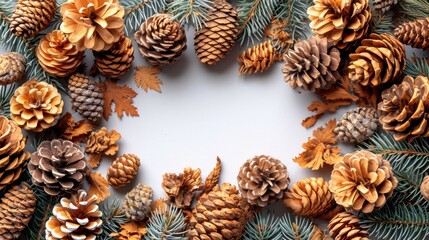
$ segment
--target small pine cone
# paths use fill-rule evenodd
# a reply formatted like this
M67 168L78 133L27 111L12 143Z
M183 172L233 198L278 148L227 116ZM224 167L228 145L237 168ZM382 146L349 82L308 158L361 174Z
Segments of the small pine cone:
M422 195L425 199L429 201L429 175L425 177L422 182L420 187L420 191Z
M153 191L151 187L140 183L135 187L131 191L127 193L123 202L122 207L124 210L127 217L132 221L141 221L145 219L151 211L152 207L153 197Z
M180 208L186 208L191 206L192 202L197 191L201 191L205 185L202 182L201 170L199 169L185 168L183 173L177 174L171 173L167 173L163 175L162 187L166 193L168 199L167 200L172 203L176 206Z
M361 85L375 87L379 85L396 79L402 75L402 71L405 69L406 59L405 48L402 43L389 34L385 33L381 34L372 33L368 38L362 40L361 45L356 49L355 53L349 55L350 59L349 68L349 78L353 81L359 82Z
M92 66L92 71L97 71L106 77L115 79L125 74L129 70L134 59L134 50L131 39L124 36L108 50L100 52L93 51L94 57L95 58L93 68Z
M300 87L301 89L313 92L320 90L329 88L338 81L341 77L338 71L341 59L339 50L328 43L327 38L318 38L314 37L307 40L298 42L294 45L294 49L289 49L284 55L285 64L282 69L285 82L289 82L292 88Z
M20 0L13 11L12 15L10 19L10 28L12 32L17 36L26 39L32 38L38 35L42 31L46 29L54 16L56 11L56 0Z
M25 72L25 67L26 61L25 57L21 54L16 52L9 52L11 53L7 53L0 55L0 85L5 85L13 83L20 80L24 74Z
M344 113L340 121L338 121L336 127L334 131L337 135L337 139L343 142L348 143L357 143L362 142L370 138L376 131L379 123L378 120L379 115L377 109L372 108L359 107L345 113Z
M139 30L134 34L134 38L139 46L139 53L153 66L175 63L187 48L187 43L186 34L184 29L177 20L172 20L172 14L155 14L149 18L141 25Z
M388 11L389 11L391 7L392 7L398 3L398 0L374 0L373 5L375 11L381 13L379 14L383 15Z
M335 164L331 175L331 179L329 183L329 189L333 194L336 202L347 210L360 211L364 213L370 213L375 209L379 209L385 204L387 199L391 196L398 183L398 181L393 174L392 167L388 161L383 159L381 155L377 155L365 150L361 150L344 156L342 160Z
M369 235L367 231L363 229L360 225L360 219L354 215L346 212L343 212L338 214L330 220L328 227L329 232L331 237L335 240L369 240Z
M86 76L80 73L76 73L69 77L68 84L70 99L72 103L72 108L80 114L84 118L91 122L96 123L102 118L104 109L104 95L96 84Z
M200 61L209 65L212 65L218 62L227 55L234 44L238 34L238 22L237 11L231 4L224 0L217 0L209 14L209 18L205 21L206 25L195 34L195 50Z
M429 47L429 17L427 18L418 19L414 21L404 23L396 28L394 33L397 39L401 42L414 48L418 48L427 50Z
M269 40L254 46L241 53L237 59L240 65L239 74L244 75L257 73L266 71L270 66L276 62L278 53L276 49L273 45L271 41Z
M61 239L66 240L95 240L98 234L102 233L102 214L97 203L97 197L94 195L88 196L84 190L80 190L69 198L62 198L60 202L54 206L52 213L53 214L46 223L46 240L57 240Z
M75 45L72 44L64 33L58 30L54 30L54 31L46 35L41 39L39 44L37 48L37 54L38 60L43 69L48 73L54 76L61 77L65 77L76 71L83 61L84 53L83 51L78 51Z
M241 166L237 179L238 181L238 186L242 197L250 203L250 204L264 207L271 203L275 202L276 200L281 199L290 182L288 171L286 166L279 160L269 156L261 155L248 160Z
M400 84L397 84L383 91L381 96L382 100L378 105L378 109L380 112L380 116L379 120L384 130L391 132L396 141L401 141L406 140L410 142L419 137L429 137L429 126L427 122L429 119L429 79L423 76L419 76L414 79L410 76L406 76Z
M108 170L107 175L107 179L110 185L115 188L119 188L124 186L129 183L134 179L138 172L140 165L140 159L136 155L132 154L123 154L116 159L111 165Z

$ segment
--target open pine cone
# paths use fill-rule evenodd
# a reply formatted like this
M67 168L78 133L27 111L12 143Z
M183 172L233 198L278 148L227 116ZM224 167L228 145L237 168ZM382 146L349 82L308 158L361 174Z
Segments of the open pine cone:
M395 5L397 4L399 0L374 0L373 2L374 10L382 15L383 15L388 11Z
M8 53L2 54L0 56L0 85L5 85L13 83L20 80L23 75L24 75L25 69L26 60L24 56L21 54L17 52L12 52Z
M337 135L337 139L343 142L350 143L357 143L362 142L366 140L372 136L378 128L379 123L378 118L379 115L377 110L373 108L358 107L347 112L343 114L342 118L337 123L336 127L334 131Z
M197 191L201 191L204 186L202 182L201 170L199 169L185 168L183 173L177 174L171 173L167 173L163 175L163 179L162 186L167 195L168 201L172 203L176 206L180 208L190 207Z
M153 191L151 187L141 184L143 183L137 183L139 184L126 194L122 206L124 210L126 215L130 220L135 221L142 221L148 216L152 209L153 195Z
M414 48L418 48L427 50L429 47L429 17L425 18L417 19L414 21L404 23L400 25L396 28L394 33L397 39L401 42Z
M271 41L269 40L249 48L238 56L237 60L240 65L239 74L243 75L252 74L265 71L273 64L277 61L278 57L277 58L278 53L276 49L273 45Z
M420 191L422 195L425 199L429 201L429 175L425 177L422 182L420 187Z
M361 227L359 218L352 214L347 212L343 212L336 215L329 223L328 228L330 235L335 240L369 240L369 236L368 232Z

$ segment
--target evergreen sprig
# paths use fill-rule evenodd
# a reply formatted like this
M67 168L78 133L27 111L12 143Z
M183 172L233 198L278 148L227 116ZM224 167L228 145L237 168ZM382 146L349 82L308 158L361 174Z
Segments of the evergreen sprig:
M393 31L393 27L392 29L394 19L393 17L394 15L392 11L387 11L384 15L376 14L373 13L373 18L371 22L370 29L369 31L372 33L382 34L383 33L392 33Z
M121 207L121 203L119 199L118 198L114 198L110 204L108 201L104 202L99 205L100 209L100 210L103 214L102 219L103 222L102 227L102 233L97 238L103 240L112 239L109 235L111 234L109 233L115 233L119 231L122 224L123 224L130 221L129 220L126 216L124 211Z
M429 66L428 59L426 58L422 58L414 56L410 59L407 59L407 62L405 70L404 69L404 74L409 75L415 78L416 77L420 75L424 76L429 77Z
M208 17L209 11L213 9L213 0L174 0L168 4L168 8L169 12L173 15L173 20L178 20L182 25L189 24L193 25L197 30L201 29L205 24L205 22Z
M17 3L17 1L15 0L4 0L0 1L0 13L5 15L6 16L11 16L14 9Z
M296 216L289 213L287 213L282 216L280 223L283 239L311 239L312 234L313 234L317 227L310 219L301 217L300 216Z
M1 86L0 89L0 115L2 115L8 118L10 118L10 100L12 97L16 88L16 84L9 84L11 85Z
M148 223L147 228L147 233L144 237L145 240L161 240L165 239L172 240L179 240L184 239L187 232L187 224L182 210L174 206L168 206L165 210L161 211L156 210L151 216Z
M124 21L125 28L124 29L126 35L131 36L140 26L144 22L150 17L155 14L163 12L167 7L167 2L164 0L148 0L144 1L138 0L121 0L120 3L124 8L125 12Z
M281 2L276 13L275 17L279 19L283 19L287 21L287 24L285 28L285 31L290 34L292 40L296 41L301 40L306 40L308 37L308 35L311 31L309 27L309 21L307 11L308 8L312 5L313 1L311 0L281 0Z
M249 220L246 224L245 229L245 233L243 237L244 240L280 240L282 236L281 233L280 222L278 217L271 213L265 215L262 213L256 213L253 219Z
M425 0L400 0L397 5L398 6L395 6L397 12L398 12L405 16L405 18L411 21L414 20L429 17L429 1Z

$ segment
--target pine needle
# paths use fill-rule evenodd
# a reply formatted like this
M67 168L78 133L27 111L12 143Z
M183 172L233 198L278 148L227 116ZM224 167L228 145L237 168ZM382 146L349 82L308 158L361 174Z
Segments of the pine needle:
M209 11L213 9L213 4L214 4L212 0L175 0L168 4L168 10L173 16L172 20L178 20L182 25L189 24L194 26L198 30L205 26L205 22L208 18Z
M123 224L127 222L129 222L129 220L126 216L124 211L121 207L121 202L118 198L114 198L111 203L107 202L107 201L102 203L99 205L100 209L100 210L103 214L102 219L103 223L102 228L102 233L98 236L100 240L101 239L113 239L108 235L111 233L119 232L121 224Z
M124 21L125 28L124 29L126 35L131 36L133 35L135 31L139 28L141 24L154 14L163 12L167 8L167 4L165 0L147 0L143 1L139 0L120 0L120 4L124 7L125 12Z
M382 34L383 33L391 33L393 32L393 28L392 26L394 25L393 21L393 17L394 15L392 11L388 11L383 15L373 14L373 20L371 21L370 30L368 30L372 33Z
M286 20L287 24L285 28L285 31L290 34L290 38L296 42L300 40L305 40L309 37L307 34L311 33L309 26L309 21L308 17L307 10L314 2L311 0L282 0L275 15L275 18L280 19Z
M12 97L16 88L16 84L9 84L11 85L1 86L0 89L0 115L10 118L10 100Z
M420 76L424 76L429 77L429 67L428 58L421 58L417 57L414 55L411 59L407 59L407 62L406 67L404 71L404 74L409 75L415 78L416 77L422 75Z
M174 240L179 240L184 239L187 232L187 224L182 210L174 206L168 206L165 210L161 211L156 210L151 216L148 223L147 228L148 232L144 237L145 240L159 240L163 239Z
M256 213L253 219L249 220L246 224L245 229L245 233L242 240L278 240L282 239L282 235L280 225L279 227L280 222L280 218L271 213L266 214L260 213Z
M280 221L280 224L283 236L283 239L311 239L313 232L317 226L309 219L298 216L295 216L289 213L285 213L287 214L284 214Z

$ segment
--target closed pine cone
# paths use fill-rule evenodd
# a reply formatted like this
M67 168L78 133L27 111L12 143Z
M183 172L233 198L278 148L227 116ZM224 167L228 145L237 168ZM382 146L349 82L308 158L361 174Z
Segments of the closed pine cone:
M348 49L359 43L361 39L365 37L372 19L371 12L368 0L313 0L314 5L310 7L307 11L310 21L311 19L310 27L315 35L319 37L325 37L337 47L341 49Z
M134 59L134 50L131 39L124 36L115 44L108 50L100 52L93 51L95 60L92 69L93 71L97 71L106 77L115 79L118 78L127 72L131 67L132 63Z
M69 77L68 86L70 97L72 104L72 109L76 111L84 118L91 122L96 123L102 118L104 109L104 95L96 84L86 76L80 73L76 73Z
M21 233L27 226L33 216L35 209L37 199L33 191L30 187L26 182L23 182L19 185L17 185L10 189L5 194L0 200L0 239L5 240L13 239L17 239Z
M425 199L429 201L429 175L425 177L422 182L420 187L420 191L422 195Z
M381 13L379 14L383 15L388 11L395 5L398 3L398 0L374 0L373 4L374 8L375 11Z
M225 0L217 0L209 14L209 18L205 22L206 26L199 30L195 35L195 50L200 61L209 65L212 65L218 62L227 55L234 44L238 34L238 21L237 12L235 8Z
M290 181L287 167L279 160L269 156L261 155L248 160L241 166L237 179L238 181L238 187L243 198L251 204L263 207L282 198L284 193L288 186Z
M107 179L110 185L115 188L119 188L124 186L132 181L137 174L140 166L140 159L136 155L132 154L123 154L116 159L111 165L108 170L107 175Z
M405 69L406 59L405 49L402 43L400 42L391 35L386 33L380 34L373 33L367 38L361 41L361 45L356 49L355 53L348 55L350 56L349 71L349 78L353 81L359 82L361 85L375 87L379 85L396 79L402 75L402 71Z
M329 189L333 194L336 202L347 210L361 211L364 213L370 213L375 209L379 209L385 204L387 199L391 196L398 183L397 179L393 174L392 168L389 162L383 159L381 155L377 155L365 150L361 150L344 156L342 160L335 164L331 175L331 179L329 183Z
M248 49L240 54L237 59L240 65L239 70L239 74L244 75L252 74L266 71L270 66L276 62L278 53L270 40L256 45Z
M55 76L59 77L63 77L67 76L76 71L81 64L84 56L84 51L78 51L75 45L72 44L64 33L58 30L54 30L54 31L46 35L41 39L37 49L37 54L38 60L43 69L48 73Z
M62 198L60 202L54 206L52 213L53 214L46 223L46 239L49 240L95 240L102 231L102 214L97 203L97 197L94 195L89 196L84 190L80 190L75 194L74 194L69 198Z
M51 127L51 126L55 125L63 110L64 103L57 88L46 82L39 82L35 79L31 79L15 90L10 102L11 119L15 121L21 127L27 130L30 130L36 132L40 132Z
M55 196L62 193L69 193L74 192L80 189L88 169L87 163L82 152L79 148L79 146L74 144L70 141L60 139L56 139L51 141L45 141L40 144L36 152L31 154L31 159L28 164L28 170L32 176L32 180L34 184L44 189L47 194Z
M0 57L0 85L5 85L13 83L20 80L24 74L25 72L25 68L26 60L23 55L17 52L11 52L9 53L1 54Z
M26 139L23 135L22 131L15 122L10 120L3 116L0 116L0 190L11 184L17 180L21 175L26 162L30 155L30 153L25 151L24 150L26 143Z
M290 83L291 87L294 88L299 87L304 90L308 90L315 93L317 90L326 89L332 86L341 77L338 71L341 59L339 50L328 43L327 38L318 38L314 37L307 40L296 43L293 49L289 49L284 55L285 64L282 69L285 81Z
M232 240L237 240L241 239L245 225L252 215L251 206L240 196L236 187L228 183L223 183L220 187L218 186L214 187L211 191L202 195L201 196L192 212L192 216L189 223L190 227L188 234L189 240L221 240L225 239Z
M337 139L343 142L350 143L358 143L366 140L374 134L378 128L378 119L379 115L377 110L373 108L358 107L347 112L343 114L341 120L337 122L337 125L334 131L337 135Z
M369 236L368 232L361 227L359 218L352 214L347 212L343 212L338 214L329 222L328 229L331 237L335 240L369 240Z
M394 33L397 39L403 43L410 46L414 48L419 48L427 50L429 47L429 17L427 18L418 19L414 21L408 22L402 24L396 28Z
M10 19L10 28L12 32L17 36L26 39L32 38L38 35L42 31L46 29L54 16L56 11L56 0L20 0L13 11L12 15Z
M141 221L145 219L151 211L152 207L153 197L153 191L151 187L140 183L130 191L126 195L123 202L122 207L124 210L126 215L130 220L135 221Z
M388 89L384 90L381 95L382 101L377 105L381 115L379 120L384 130L391 132L396 141L401 141L406 140L410 142L419 137L429 137L429 127L427 123L429 119L429 79L423 76L419 76L415 79L410 76L406 76L403 80L401 84L394 85Z
M149 18L141 25L139 30L134 34L134 38L139 46L139 53L153 66L175 63L187 48L187 41L185 31L184 29L177 20L172 20L172 14L155 14Z

